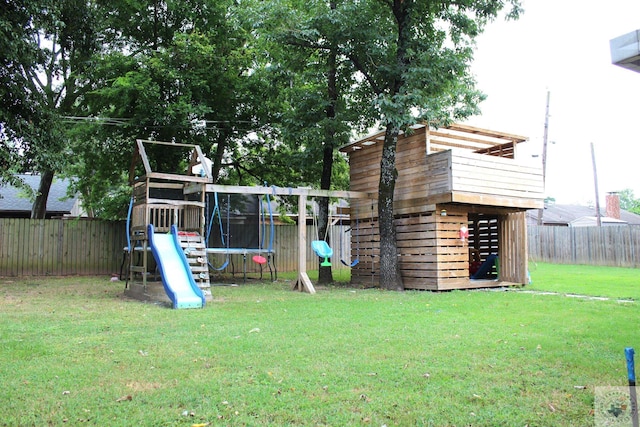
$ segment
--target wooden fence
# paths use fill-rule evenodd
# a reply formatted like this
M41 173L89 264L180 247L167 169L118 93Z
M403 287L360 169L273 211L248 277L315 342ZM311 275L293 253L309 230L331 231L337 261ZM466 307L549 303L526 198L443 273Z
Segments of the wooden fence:
M126 241L125 222L109 222L94 220L40 220L0 218L0 277L86 275L107 275L119 273ZM640 227L629 226L611 227L550 227L528 226L529 257L533 261L570 264L586 264L640 268ZM297 270L298 235L296 225L275 226L274 246L275 266L279 272ZM340 263L341 259L349 263L352 259L349 245L350 231L347 226L331 228L331 246L334 250L333 269L343 269L350 268ZM307 270L317 269L318 259L309 246L307 253ZM234 264L237 272L242 270L242 257L235 254ZM248 271L255 271L258 266L249 259L247 263ZM310 241L314 239L315 230L310 225L307 230ZM353 257L364 256L355 253ZM360 262L370 262L362 258Z
M123 258L123 249L127 244L125 223L83 219L75 220L41 220L0 218L0 277L90 275L104 275L119 274ZM298 245L297 226L293 225L276 226L273 244L275 267L280 272L297 271L297 259ZM340 257L350 264L350 232L346 226L342 227L334 226L331 230L331 245L334 249L333 269L347 269L340 261ZM307 253L307 270L318 269L318 258L309 246ZM243 263L242 255L233 255L231 260L236 272L241 272ZM256 272L259 266L251 261L251 253L246 264L248 272ZM221 265L225 254L213 256L211 260L214 265ZM307 234L310 241L315 238L315 228L308 226Z
M97 275L118 273L122 259L123 249L126 244L125 226L123 222L110 222L84 219L62 220L41 220L0 218L0 276L10 277L31 276Z
M528 226L528 243L530 260L535 261L565 264L583 264L640 268L640 226L574 227Z
M298 271L298 230L297 225L279 225L274 227L275 231L273 242L274 263L278 272L285 272ZM350 268L342 264L341 259L350 264L351 260L350 239L351 239L349 226L331 226L329 239L330 245L334 252L332 259L332 269L339 270ZM307 249L306 266L307 270L317 270L319 259L311 248L311 241L317 239L315 226L307 225L307 234L309 242ZM230 258L236 273L242 271L243 260L241 255L231 255ZM225 254L217 254L209 257L213 265L223 265ZM260 266L250 261L254 253L250 253L247 263L247 271L254 273L258 271ZM265 241L270 240L267 235Z

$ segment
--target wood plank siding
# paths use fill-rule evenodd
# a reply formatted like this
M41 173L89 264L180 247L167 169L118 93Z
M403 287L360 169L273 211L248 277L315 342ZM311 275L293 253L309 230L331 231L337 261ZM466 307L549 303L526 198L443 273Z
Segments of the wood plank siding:
M443 290L491 286L500 286L504 283L527 283L527 268L526 225L524 210L543 207L543 183L541 166L531 166L517 161L517 144L527 139L519 136L462 125L454 125L436 130L416 124L410 133L399 137L396 152L397 177L394 198L394 210L400 268L405 286L409 289ZM342 151L348 154L351 171L351 190L371 192L378 188L384 132L378 132L344 147ZM469 247L478 247L483 259L492 254L499 254L500 280L473 281L469 279ZM369 267L357 266L352 269L352 282L359 284L370 280L378 265L379 243L374 237L367 242L367 254L371 259ZM377 203L367 200L351 200L352 225L355 218L373 225L373 234L377 235ZM470 231L469 239L460 239L461 227L467 227Z
M426 170L435 172L426 179L428 190L427 202L436 203L459 203L527 209L543 208L543 196L542 171L540 167L530 166L515 163L512 159L503 158L474 153L455 153L450 150L426 156Z

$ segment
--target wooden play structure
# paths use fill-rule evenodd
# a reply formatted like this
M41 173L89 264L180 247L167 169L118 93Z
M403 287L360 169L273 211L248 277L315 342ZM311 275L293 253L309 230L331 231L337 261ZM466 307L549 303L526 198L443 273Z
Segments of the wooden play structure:
M207 248L205 236L205 226L207 219L205 215L207 193L222 194L293 196L298 198L298 278L293 288L315 294L315 289L306 272L306 251L310 242L307 236L306 220L308 199L315 197L330 197L352 199L370 199L376 195L365 192L329 191L306 188L287 188L271 186L233 186L213 184L207 161L199 146L153 141L137 140L135 153L130 172L133 191L128 224L129 242L127 249L127 282L125 294L138 299L147 300L165 299L164 292L171 294L172 290L164 283L165 292L160 285L156 274L157 252L153 250L153 236L169 233L174 229L180 248L179 252L184 253L190 274L205 299L211 300L209 254L239 254L245 257L255 253L254 259L272 255L264 248ZM190 160L183 174L169 173L154 170L147 150L149 146L166 150L182 150ZM138 177L134 176L138 163L143 164L144 174Z
M149 237L149 224L153 225L155 234L170 233L172 225L176 225L181 246L188 262L193 279L205 298L210 299L211 295L204 231L205 219L204 213L206 184L212 180L203 154L199 146L151 141L137 140L130 178L133 187L131 209L129 217L128 274L125 294L142 300L154 300L162 290L149 284L155 274L152 261ZM153 170L147 151L148 146L160 147L164 150L181 150L189 152L189 166L184 174L166 173ZM134 176L136 166L140 161L144 166L144 175L138 177ZM190 173L195 166L200 166L201 173L197 175Z
M311 248L311 244L312 240L307 235L307 216L308 202L310 198L323 197L339 198L353 200L372 200L377 194L363 191L356 192L352 191L319 190L308 188L293 187L261 186L235 186L211 184L206 184L206 192L213 193L225 193L259 195L264 195L269 194L273 196L292 196L298 198L298 277L292 289L303 291L310 293L315 293L315 289L307 273L306 266L307 250Z
M394 208L399 262L404 284L407 289L443 290L501 286L528 283L526 209L543 208L543 183L541 167L528 165L517 160L517 145L527 139L520 136L457 124L434 130L425 125L415 125L411 132L399 136L396 157L397 178L394 199ZM198 146L137 140L132 175L141 161L145 174L132 178L133 194L130 212L127 286L126 293L139 299L156 299L149 291L149 282L153 274L150 253L157 259L160 254L153 246L154 235L172 232L181 257L186 256L185 264L203 299L211 298L208 255L236 252L262 259L263 248L207 248L205 236L207 194L225 194L291 196L298 197L298 278L293 288L312 293L316 292L306 272L306 254L312 243L306 235L307 200L318 196L350 199L351 253L358 253L358 262L341 260L346 266L350 262L352 284L379 286L379 243L377 200L383 132L378 132L342 147L341 151L348 154L350 165L350 191L334 191L268 186L230 186L213 184L206 158ZM183 149L182 159L189 159L185 173L179 174L154 171L147 152L147 144L167 150ZM470 256L472 252L486 262L481 271L470 278ZM326 242L315 242L315 251L331 251ZM329 262L326 253L319 254L325 262Z
M543 180L541 167L528 165L517 160L517 144L526 141L524 137L457 124L435 130L420 123L414 126L411 132L400 136L397 143L396 166L398 173L394 198L394 208L399 262L404 284L407 289L444 290L524 284L528 283L526 209L543 208ZM370 200L354 199L351 203L351 221L359 220L359 227L353 231L360 234L361 262L352 268L352 284L377 284L379 253L377 205ZM340 149L350 157L350 190L356 192L377 192L384 130L353 142ZM478 251L483 261L495 254L499 260L484 280L470 280L469 263L470 248Z

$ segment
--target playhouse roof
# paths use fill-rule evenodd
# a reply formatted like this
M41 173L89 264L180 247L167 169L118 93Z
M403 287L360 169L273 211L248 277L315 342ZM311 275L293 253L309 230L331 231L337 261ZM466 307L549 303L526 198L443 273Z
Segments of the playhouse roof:
M131 184L138 179L134 176L135 170L135 166L138 162L142 162L145 172L145 177L148 179L172 180L184 182L196 182L205 183L210 182L212 178L211 171L211 161L207 159L198 145L137 139L131 166L129 180ZM163 146L166 150L187 149L191 151L189 165L184 174L172 173L166 173L162 171L154 171L144 145L154 145Z
M432 152L450 149L463 149L479 153L490 154L496 151L514 151L515 145L528 140L527 137L496 131L484 129L463 124L452 124L448 126L437 128L429 127L430 149ZM384 140L386 130L380 130L340 147L340 151L345 152L355 151ZM425 128L427 125L423 123L412 125L411 129L416 130ZM507 155L502 157L513 157L513 155Z

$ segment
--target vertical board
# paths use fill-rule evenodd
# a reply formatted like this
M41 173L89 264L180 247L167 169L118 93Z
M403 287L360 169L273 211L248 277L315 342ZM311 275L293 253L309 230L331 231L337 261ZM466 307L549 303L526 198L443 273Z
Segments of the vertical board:
M529 225L527 229L528 237L529 258L534 261L565 264L582 264L640 268L640 227L636 226L575 227L561 227Z
M369 218L365 219L360 219L357 227L355 227L355 221L352 221L353 228L351 232L353 237L351 244L351 251L358 253L359 263L351 269L351 283L357 286L367 287L372 286L377 286L379 281L379 259L380 253L378 223L377 218ZM357 245L359 242L359 252Z
M527 255L528 251L526 227L526 212L519 212L517 213L510 213L502 216L499 225L499 232L500 236L499 240L501 243L499 252L500 266L500 280L514 283L527 284L528 278L528 259Z
M469 286L469 260L468 239L461 237L460 233L461 227L468 227L468 214L464 206L446 205L447 216L435 215L437 226L437 234L436 244L439 250L438 263L437 290L444 290L465 288ZM442 210L439 206L436 212L440 212Z
M124 222L111 222L91 220L43 220L0 218L0 277L80 275L85 274L113 274L119 271L123 248L126 244L125 226Z

